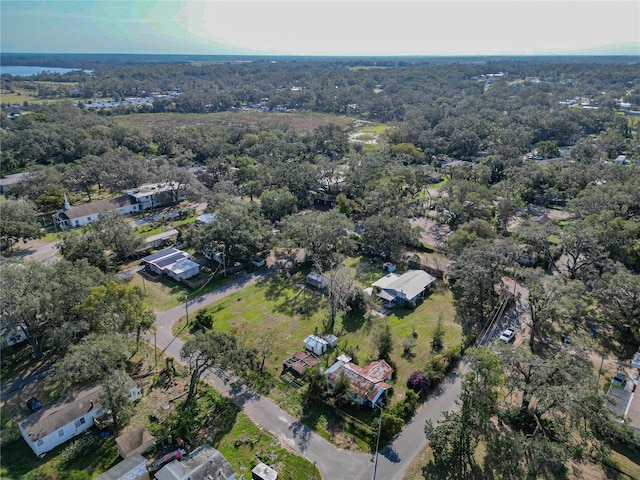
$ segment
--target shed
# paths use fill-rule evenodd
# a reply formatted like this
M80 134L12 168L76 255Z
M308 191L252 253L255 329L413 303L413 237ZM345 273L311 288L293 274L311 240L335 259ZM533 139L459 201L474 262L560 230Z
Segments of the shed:
M149 236L144 239L145 247L143 248L159 248L164 246L170 243L174 243L179 233L177 229L169 229L165 231L158 234Z
M331 334L329 334L324 337L326 341L327 341L330 348L335 348L337 345L338 339L335 335Z
M116 438L116 443L119 453L122 458L126 458L133 455L145 453L148 450L155 445L155 439L141 424Z
M328 285L328 279L322 275L318 273L314 272L310 272L306 277L306 283L307 283L315 288L322 289L326 288Z
M305 348L310 351L317 355L321 355L326 352L330 344L324 339L315 335L310 335L305 338L304 342L305 344Z
M278 476L277 471L272 468L264 463L260 462L259 464L255 466L252 470L252 480L277 480Z
M134 454L120 462L96 478L96 480L145 480L149 479L149 474L146 467L146 458L139 454Z
M313 353L306 350L303 350L295 353L283 362L283 373L290 369L294 375L298 377L303 377L306 370L315 366L319 363L318 359Z

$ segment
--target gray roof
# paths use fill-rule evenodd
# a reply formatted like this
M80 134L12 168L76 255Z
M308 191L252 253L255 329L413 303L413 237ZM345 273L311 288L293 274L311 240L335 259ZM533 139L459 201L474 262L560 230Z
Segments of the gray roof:
M412 299L421 293L426 288L435 281L435 277L422 270L410 270L394 279L393 274L389 274L376 282L372 285L382 288L384 290L392 290L396 292L401 292L405 294L407 299Z
M144 262L148 262L150 263L158 259L171 254L178 252L179 250L171 247L160 251L148 256L145 257L141 260Z
M115 198L96 201L75 206L73 206L69 209L61 212L62 215L71 220L78 218L84 217L89 215L102 213L115 210L127 206L132 205L132 201L128 195L124 195Z
M146 463L146 458L141 455L136 453L128 457L96 478L96 480L120 480L123 476L141 465Z
M77 419L78 419L93 408L97 408L98 404L98 398L102 391L101 385L95 385L64 397L53 404L45 407L37 412L28 416L20 425L28 435L32 442L38 440Z
M208 480L212 479L219 480L226 480L235 476L235 471L229 463L219 451L207 445L201 445L192 452L187 458L180 461L174 460L155 473L155 479L160 480ZM222 471L222 477L218 474Z
M169 229L165 231L158 234L152 235L145 238L143 239L147 243L152 243L156 241L161 240L167 239L178 235L178 230L174 229Z

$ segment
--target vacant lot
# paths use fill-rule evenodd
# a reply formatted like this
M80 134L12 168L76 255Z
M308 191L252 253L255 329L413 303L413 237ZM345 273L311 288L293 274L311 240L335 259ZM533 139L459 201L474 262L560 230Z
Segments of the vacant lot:
M355 119L343 116L337 116L314 113L288 112L232 111L234 112L225 112L202 114L165 113L143 114L135 114L109 117L117 123L137 128L144 132L150 134L155 128L166 129L173 129L185 126L204 126L217 127L221 129L236 125L250 125L275 126L290 125L296 129L305 131L314 129L321 125L336 124L344 128L349 127Z
M304 270L289 278L280 275L272 277L265 282L251 286L208 307L207 311L213 314L214 329L233 333L247 346L260 348L261 339L271 338L266 359L266 368L275 378L282 372L282 362L293 353L304 348L304 338L312 333L324 334L328 313L328 302L325 297L304 287ZM358 361L363 364L378 358L376 348L370 340L372 330L379 324L387 322L392 329L395 346L391 358L396 370L396 398L402 398L407 378L413 370L423 369L431 353L430 341L439 318L443 320L445 331L445 348L461 341L461 328L453 322L455 314L449 290L439 286L415 309L396 308L388 317L349 314L337 318L333 331L339 340L338 347L321 357L322 366L326 368L332 364L338 354L347 350L355 351ZM383 272L367 260L358 258L347 261L348 266L355 272L361 287L383 276ZM413 337L418 342L410 355L403 355L402 341ZM183 325L176 325L177 330Z

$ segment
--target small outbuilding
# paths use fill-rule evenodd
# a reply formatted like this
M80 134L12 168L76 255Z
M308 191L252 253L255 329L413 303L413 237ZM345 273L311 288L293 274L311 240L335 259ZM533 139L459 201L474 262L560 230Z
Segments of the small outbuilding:
M329 347L328 341L323 338L319 337L315 335L310 335L305 338L304 342L305 344L305 348L310 351L317 355L321 355L326 352Z
M123 458L138 454L143 454L155 445L155 439L142 425L138 425L127 432L121 435L116 438L116 443L119 454Z
M264 463L260 462L259 464L255 466L252 470L252 480L277 480L278 476L277 471L272 468Z
M334 335L333 334L329 334L324 337L328 344L330 348L334 348L336 347L338 342L338 338Z
M319 360L312 352L305 350L295 353L283 362L283 373L290 371L295 376L299 378L303 377L307 369L315 367L319 362Z
M146 458L139 454L133 454L117 464L96 478L96 480L148 480L150 477L146 467Z
M323 289L327 288L329 282L326 277L318 273L314 272L310 272L306 277L306 283L317 289Z

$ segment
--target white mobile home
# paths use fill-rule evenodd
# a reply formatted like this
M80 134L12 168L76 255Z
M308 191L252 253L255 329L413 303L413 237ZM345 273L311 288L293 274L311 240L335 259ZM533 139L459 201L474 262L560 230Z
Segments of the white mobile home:
M51 450L90 428L94 423L94 419L102 415L105 411L99 403L99 398L102 392L102 388L99 384L79 391L63 398L51 405L45 407L29 416L19 424L20 432L27 443L37 456L42 456ZM137 400L139 396L139 391L132 379L128 397L133 401Z

